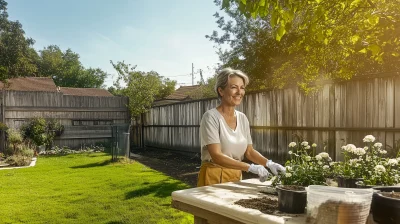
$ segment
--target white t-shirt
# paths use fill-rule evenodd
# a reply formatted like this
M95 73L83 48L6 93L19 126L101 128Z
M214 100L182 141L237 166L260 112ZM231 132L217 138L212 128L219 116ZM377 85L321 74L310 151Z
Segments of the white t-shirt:
M223 117L217 109L213 108L205 112L202 118L200 125L201 154L201 161L211 161L211 157L208 151L206 146L210 144L220 144L222 153L236 160L240 161L244 158L244 154L249 144L252 144L252 139L251 139L249 122L245 114L236 110L235 111L236 116L237 120L237 125L235 130L232 130L228 125Z

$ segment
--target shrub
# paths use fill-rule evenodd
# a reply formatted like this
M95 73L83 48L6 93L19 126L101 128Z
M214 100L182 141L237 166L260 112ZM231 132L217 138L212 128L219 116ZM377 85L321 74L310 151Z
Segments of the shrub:
M8 136L8 142L12 145L14 153L18 152L17 151L17 146L22 143L23 139L21 133L18 131L14 129L9 129L7 130Z
M28 166L30 163L31 162L31 158L29 157L18 155L15 155L7 157L6 162L8 164L11 166Z
M51 119L47 121L45 119L41 118L33 118L26 124L21 128L22 131L25 139L29 139L33 141L36 146L45 145L47 150L51 149L54 138L56 135L58 136L62 134L64 130L64 126L62 125L57 121L53 119Z

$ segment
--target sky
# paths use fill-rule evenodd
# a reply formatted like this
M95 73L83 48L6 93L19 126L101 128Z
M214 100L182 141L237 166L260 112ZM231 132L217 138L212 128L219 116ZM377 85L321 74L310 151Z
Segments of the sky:
M214 44L204 37L218 29L213 14L221 9L210 0L117 0L113 1L107 0L7 0L9 20L20 20L27 37L35 39L34 49L40 50L49 45L57 45L64 51L69 48L80 55L81 61L84 67L100 68L110 74L105 83L108 88L118 76L109 61L124 61L132 65L137 65L137 70L148 72L152 70L157 72L161 75L177 81L179 85L192 85L192 62L194 66L194 71L203 70L203 75L205 79L213 75L212 69L219 61ZM200 80L200 76L196 73L194 83L195 84Z

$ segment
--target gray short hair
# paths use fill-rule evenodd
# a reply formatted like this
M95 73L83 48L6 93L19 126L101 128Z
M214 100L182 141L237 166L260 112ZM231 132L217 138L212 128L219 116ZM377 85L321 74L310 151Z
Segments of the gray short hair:
M245 87L246 86L249 84L249 79L247 75L243 72L239 70L235 70L231 68L228 67L228 68L221 69L217 75L216 82L214 89L218 96L218 98L221 98L218 92L218 88L220 87L223 89L227 86L229 78L233 76L237 76L243 79Z

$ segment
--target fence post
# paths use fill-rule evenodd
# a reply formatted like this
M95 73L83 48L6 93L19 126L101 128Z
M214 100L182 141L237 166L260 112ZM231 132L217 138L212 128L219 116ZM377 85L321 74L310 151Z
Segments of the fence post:
M5 123L5 91L3 86L1 94L1 109L0 114L1 112L1 121L4 125ZM5 148L5 132L4 130L0 130L0 152L4 152Z

